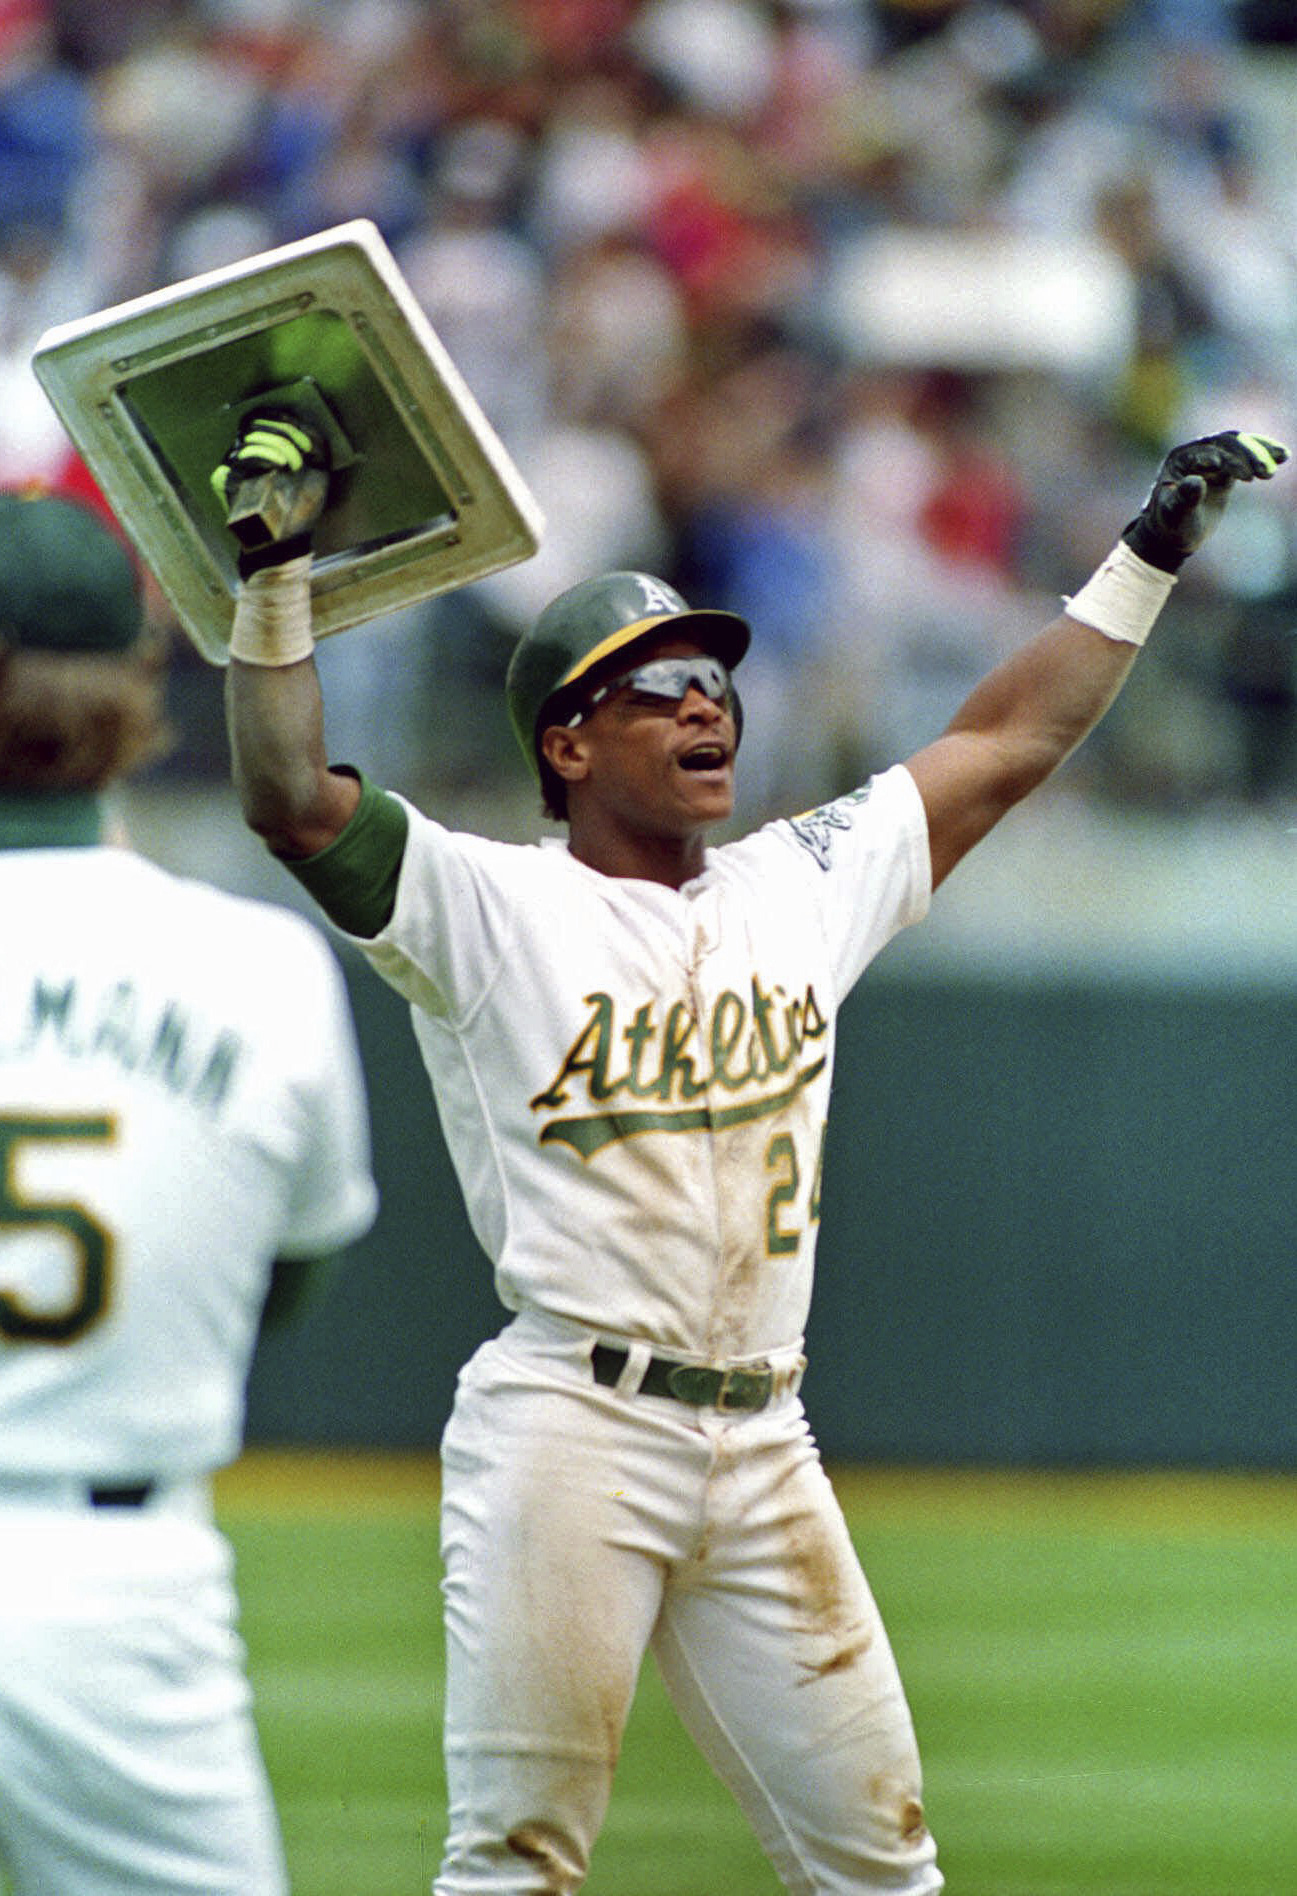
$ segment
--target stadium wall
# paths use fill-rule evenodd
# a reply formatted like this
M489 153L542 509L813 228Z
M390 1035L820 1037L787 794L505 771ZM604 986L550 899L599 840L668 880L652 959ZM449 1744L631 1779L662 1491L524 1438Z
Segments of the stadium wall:
M1293 1264L1297 1137L1290 1078L1297 1067L1297 996L1282 986L1018 976L1002 979L879 966L843 1010L805 1398L825 1454L834 1459L938 1464L1297 1466L1297 1299ZM457 1195L404 1007L362 964L345 962L370 1081L376 1162L384 1202L378 1226L299 1325L262 1343L250 1388L250 1439L257 1442L435 1446L461 1361L504 1320Z

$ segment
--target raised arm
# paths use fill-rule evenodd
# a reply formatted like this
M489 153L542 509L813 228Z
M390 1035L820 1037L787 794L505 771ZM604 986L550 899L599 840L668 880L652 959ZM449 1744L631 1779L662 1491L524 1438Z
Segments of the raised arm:
M314 855L336 839L356 811L361 789L355 777L329 771L325 747L322 700L314 659L310 587L311 535L328 489L319 444L291 416L259 416L244 427L212 480L239 543L240 591L232 630L226 686L226 707L234 781L246 821L274 852L290 859Z
M1230 432L1189 442L1168 453L1145 504L1096 573L1045 630L981 681L937 740L906 760L927 810L934 888L1015 803L1046 779L1080 743L1112 703L1173 586L1177 571L1217 525L1235 481L1269 478L1288 457L1287 449L1260 436Z
M314 657L309 655L287 665L244 661L232 655L226 678L226 710L234 782L245 820L275 854L291 859L314 855L332 843L352 818L359 802L360 786L355 776L329 771L325 747L321 695ZM306 576L295 582L304 597L299 609L309 618L309 585Z

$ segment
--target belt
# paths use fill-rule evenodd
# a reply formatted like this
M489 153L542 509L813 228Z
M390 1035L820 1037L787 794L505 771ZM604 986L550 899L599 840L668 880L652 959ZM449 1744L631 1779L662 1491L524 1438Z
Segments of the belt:
M11 1505L73 1509L142 1509L160 1490L161 1484L152 1480L129 1483L88 1481L68 1476L28 1476L0 1475L0 1507Z
M155 1484L150 1481L134 1484L97 1484L89 1486L88 1497L92 1508L140 1508L147 1504L155 1489Z
M791 1378L778 1378L770 1363L723 1368L685 1363L651 1356L638 1389L639 1393L670 1397L694 1406L710 1406L722 1411L755 1411L763 1409L786 1380L791 1388ZM600 1343L594 1346L591 1359L595 1381L604 1386L615 1386L626 1364L629 1351Z

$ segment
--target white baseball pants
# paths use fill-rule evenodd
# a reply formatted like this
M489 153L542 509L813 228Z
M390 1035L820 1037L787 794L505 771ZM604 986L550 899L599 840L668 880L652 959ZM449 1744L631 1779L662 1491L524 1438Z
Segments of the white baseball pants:
M687 1730L741 1805L786 1888L797 1896L844 1896L876 1891L931 1896L945 1887L922 1811L919 1759L910 1715L885 1631L795 1394L756 1414L724 1414L593 1382L590 1333L528 1312L480 1350L463 1370L443 1445L442 1530L447 1641L446 1747L451 1825L435 1896L562 1896L581 1887L609 1798L615 1764L645 1649L650 1647Z
M205 1484L184 1484L140 1509L90 1509L82 1483L0 1483L0 1859L21 1896L282 1896L286 1881L279 1834L251 1716L227 1542L211 1522Z

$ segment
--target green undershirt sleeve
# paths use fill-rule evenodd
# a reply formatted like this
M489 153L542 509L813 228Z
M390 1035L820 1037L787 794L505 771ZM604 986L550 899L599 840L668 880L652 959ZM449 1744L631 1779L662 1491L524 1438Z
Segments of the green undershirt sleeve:
M348 824L329 845L309 858L279 858L337 926L350 935L369 939L379 933L392 916L408 829L407 813L399 801L356 770L340 765L338 773L355 776L361 784L360 802Z

